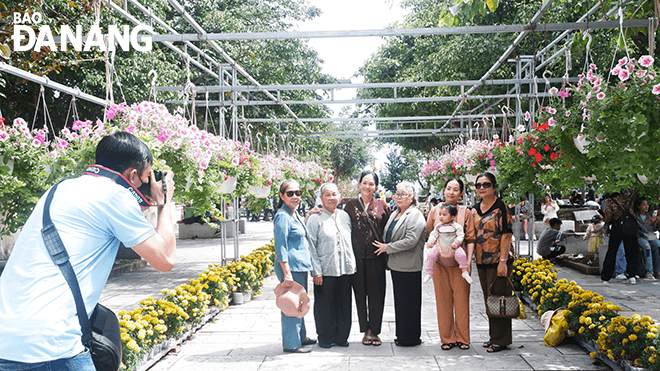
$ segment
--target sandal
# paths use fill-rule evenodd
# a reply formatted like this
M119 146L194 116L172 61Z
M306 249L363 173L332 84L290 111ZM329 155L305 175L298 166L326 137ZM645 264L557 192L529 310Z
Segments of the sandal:
M456 343L445 343L441 345L441 349L444 350L450 350L456 346Z
M484 348L490 348L491 346L492 345L490 341L486 341L488 342L484 342L483 345Z
M456 342L455 345L459 348L463 350L467 350L470 349L470 346L471 345L460 342Z
M491 344L491 346L485 350L489 353L492 353L499 352L503 350L508 349L508 346L503 346Z
M366 334L365 334L362 340L362 344L366 346L369 346L373 344L373 338L370 336Z
M371 339L372 339L372 345L375 346L380 346L382 344L381 340L378 335L373 335Z

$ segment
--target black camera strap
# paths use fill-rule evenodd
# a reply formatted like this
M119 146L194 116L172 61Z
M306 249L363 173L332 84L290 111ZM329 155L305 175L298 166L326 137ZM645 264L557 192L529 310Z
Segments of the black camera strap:
M161 206L156 204L151 204L145 196L120 173L102 166L100 165L89 165L83 175L88 175L100 177L107 177L128 190L142 207ZM165 180L163 180L163 191L166 192Z

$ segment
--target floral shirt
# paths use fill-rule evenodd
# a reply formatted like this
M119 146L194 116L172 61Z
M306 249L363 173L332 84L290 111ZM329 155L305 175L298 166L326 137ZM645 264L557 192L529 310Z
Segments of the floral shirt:
M494 204L484 213L481 212L481 203L478 203L473 210L476 233L475 249L476 255L476 263L479 265L499 264L502 234L512 233L512 223L510 215L506 212L503 213L502 210L507 210L506 206L499 197ZM508 248L511 252L512 245Z
M629 207L629 211L630 215L634 214L633 209L632 211L633 202L636 198L636 191L633 189L627 189L622 192L615 195L607 199L605 207L604 220L605 224L611 225L622 217L623 213L622 209Z
M384 229L390 214L390 208L383 200L374 198L368 206L365 214L362 207L360 199L351 199L347 201L343 209L349 214L351 220L352 230L352 245L356 259L373 259L380 258L373 253L376 249L372 242L377 238L382 242L384 237ZM369 217L375 226L379 236L374 236L367 217ZM384 259L385 253L379 256Z

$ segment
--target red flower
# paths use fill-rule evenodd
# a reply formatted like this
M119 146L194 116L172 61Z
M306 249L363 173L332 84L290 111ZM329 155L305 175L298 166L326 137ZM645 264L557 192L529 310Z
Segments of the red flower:
M527 155L533 156L537 153L536 149L533 147L529 149L527 153L529 154Z
M546 144L544 148L544 149L546 152L550 150L550 146Z
M553 152L552 154L551 152L550 158L552 161L556 161L558 159L559 155L557 153Z
M540 153L536 153L535 157L535 161L538 162L540 162L542 159L542 155Z
M536 167L536 163L532 163L531 167L532 165L532 167Z

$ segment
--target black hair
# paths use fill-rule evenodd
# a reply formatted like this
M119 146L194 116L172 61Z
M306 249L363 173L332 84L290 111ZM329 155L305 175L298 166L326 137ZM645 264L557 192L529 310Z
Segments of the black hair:
M148 166L154 161L150 150L142 141L132 134L122 131L117 131L101 139L98 144L96 150L96 158L95 163L115 171L122 173L127 169L134 168L139 172L140 176Z
M638 197L634 202L634 210L636 211L640 211L640 207L642 202L645 201L647 201L647 198L645 197Z
M485 173L481 173L476 176L475 181L482 177L487 177L492 184L492 187L495 188L498 186L495 175L489 172L483 172Z
M372 175L373 176L376 187L378 187L379 183L379 179L377 174L371 170L365 170L361 172L358 183L361 183L364 177L368 175Z
M277 207L278 209L282 207L283 203L283 200L281 196L285 193L287 188L292 184L300 184L294 179L287 179L280 185L279 190L279 196L280 194L279 201Z
M442 203L440 207L441 209L445 209L448 211L450 215L454 217L457 215L458 211L457 207L454 205L450 203Z
M558 218L552 218L549 220L549 224L551 227L555 225L562 225L562 221Z
M449 182L454 181L458 182L460 187L460 190L463 194L464 190L464 183L461 179L454 177L452 177L447 179L443 187L445 190Z
M433 196L430 200L430 203L434 205L436 205L438 203L438 199L434 197Z

